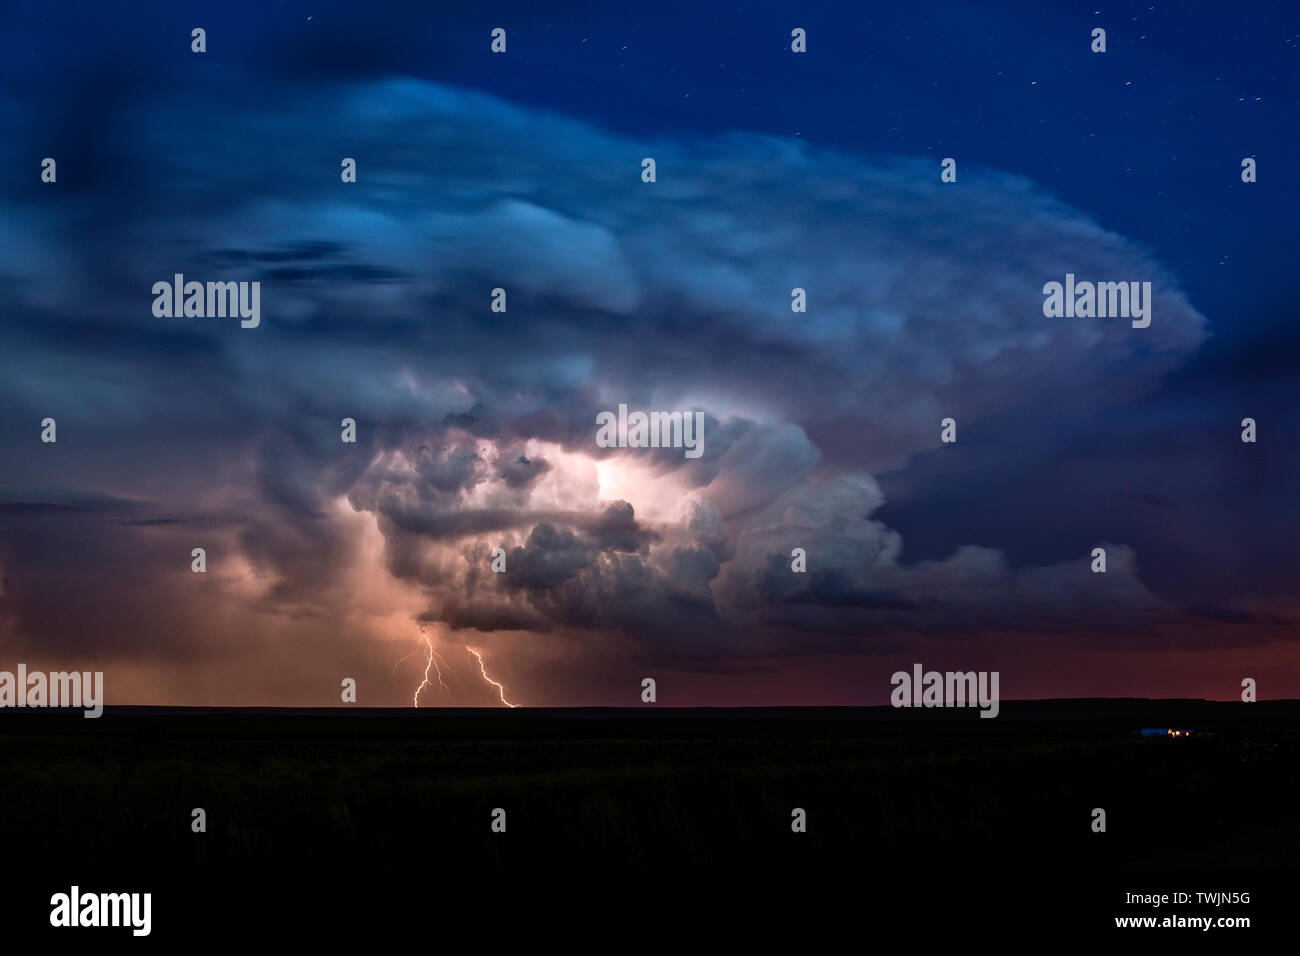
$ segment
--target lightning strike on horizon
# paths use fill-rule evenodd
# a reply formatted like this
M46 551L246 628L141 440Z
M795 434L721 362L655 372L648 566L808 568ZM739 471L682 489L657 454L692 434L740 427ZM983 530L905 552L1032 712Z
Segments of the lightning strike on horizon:
M511 708L519 706L511 703L505 698L503 685L489 677L486 672L482 655L475 649L467 646L467 651L476 657L480 666L480 670L483 677L486 682L494 686L498 691L502 703Z
M435 671L438 682L444 690L450 690L443 679L439 661L441 657L436 651L431 640L421 627L421 637L427 647L427 658L422 682L415 691L413 699L413 706L417 708L421 691L430 684L429 673L430 667Z

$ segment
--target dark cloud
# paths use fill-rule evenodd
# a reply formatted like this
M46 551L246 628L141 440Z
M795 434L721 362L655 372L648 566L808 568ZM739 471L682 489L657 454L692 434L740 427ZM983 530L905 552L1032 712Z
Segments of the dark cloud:
M16 347L0 354L6 447L24 449L3 484L6 635L30 646L53 630L62 649L168 658L179 645L229 661L250 653L283 662L286 634L314 679L331 688L344 643L418 642L417 621L466 646L494 640L518 680L568 654L714 670L765 657L897 648L899 638L1011 631L1132 630L1179 613L1144 584L1131 548L1115 542L1105 578L1089 573L1084 546L1100 535L1078 517L1076 552L1018 564L958 523L945 549L908 562L874 475L924 459L958 485L972 459L995 460L1003 447L967 453L980 429L1044 426L1061 406L1086 417L1150 393L1206 340L1205 320L1154 256L1018 176L987 169L955 193L939 183L929 160L870 159L749 133L639 141L541 110L410 78L286 85L263 97L237 73L208 90L204 108L164 88L103 101L104 151L134 150L149 198L141 203L102 189L96 225L27 196L0 211L0 235L14 252L0 267ZM1139 333L1123 321L1047 320L1041 314L1041 285L1066 273L1153 281L1154 324ZM262 326L244 331L235 320L153 318L149 288L179 271L189 278L262 281ZM704 454L596 447L595 415L622 405L705 414ZM133 561L129 576L61 607L46 575L118 566ZM26 521L112 514L41 542ZM21 496L16 489L71 484L87 489L81 503ZM79 637L112 591L112 641ZM363 33L343 74L373 73L373 46ZM211 579L197 583L186 565L197 540L210 550ZM59 417L60 443L41 449L33 424L47 413ZM939 447L939 420L959 419L960 451ZM329 36L295 55L308 67L337 50ZM358 183L338 181L341 156L357 158ZM658 158L659 182L639 182L642 156ZM123 623L156 610L155 622L126 637ZM808 574L789 571L792 548L807 551ZM790 312L794 287L808 290L808 312ZM356 419L358 442L340 441L342 418ZM320 142L323 116L346 142ZM507 573L489 570L494 549L507 552ZM508 291L507 312L489 308L496 287ZM145 508L111 493L138 488ZM224 649L219 627L242 634Z

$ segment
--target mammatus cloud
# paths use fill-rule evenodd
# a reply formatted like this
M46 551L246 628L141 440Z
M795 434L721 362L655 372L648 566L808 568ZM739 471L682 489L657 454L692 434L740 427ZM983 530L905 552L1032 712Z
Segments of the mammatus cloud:
M954 416L960 428L1060 407L1101 408L1149 391L1205 339L1205 323L1158 262L1022 178L991 170L964 170L961 186L940 184L932 162L826 153L801 142L738 133L685 140L635 141L550 113L411 79L295 91L261 102L224 87L202 115L163 94L115 116L152 188L116 206L106 192L95 229L27 200L0 214L0 229L26 251L0 267L19 347L0 357L0 392L19 420L59 417L60 444L17 462L5 480L5 642L56 654L93 651L134 663L187 660L228 673L238 659L274 661L301 702L328 701L334 675L367 668L383 704L409 701L408 672L388 681L381 672L417 641L420 621L446 646L478 647L525 702L533 662L638 660L706 670L770 656L873 650L911 634L1128 627L1176 612L1142 586L1133 552L1114 543L1106 576L1090 574L1087 559L1023 569L975 541L942 560L908 564L900 536L872 517L884 500L873 476L939 444L939 419ZM1137 332L1125 321L1044 319L1041 286L1065 273L1153 282L1153 324ZM262 282L262 326L251 331L223 319L154 319L149 288L173 275ZM704 454L596 447L595 415L620 404L705 413ZM16 512L15 488L75 487L86 507L73 516ZM196 582L186 556L196 542L209 548L211 573ZM55 572L78 577L83 600L70 608ZM118 612L107 639L90 631L106 603ZM341 157L357 159L358 182L339 182ZM357 420L358 444L339 441L342 418ZM321 117L348 136L322 147ZM791 549L807 551L807 574L790 572ZM644 156L657 159L658 182L640 181ZM808 312L791 312L791 289L807 290ZM492 289L506 289L507 312L489 309ZM507 573L490 571L493 549L505 550ZM464 702L483 689L469 680L454 687Z

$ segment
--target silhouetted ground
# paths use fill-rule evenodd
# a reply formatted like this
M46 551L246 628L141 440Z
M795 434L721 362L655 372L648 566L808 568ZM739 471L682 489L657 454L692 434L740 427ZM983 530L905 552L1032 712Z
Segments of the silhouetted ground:
M1018 914L1098 928L1117 916L1150 913L1121 905L1124 892L1231 890L1254 884L1256 900L1232 913L1260 914L1293 884L1300 853L1300 702L1059 701L1004 704L998 719L978 719L976 711L865 709L625 710L212 710L110 709L98 721L54 712L0 710L0 845L9 859L29 861L22 887L5 896L20 922L47 920L50 894L78 882L95 890L152 889L158 933L230 928L212 914L242 912L262 921L278 919L275 899L315 900L317 921L330 908L392 892L405 899L474 900L513 888L537 896L665 892L687 884L707 895L791 902L800 894L851 892L886 919L910 912L938 922L971 903L1003 929ZM1135 730L1169 726L1192 729L1191 737L1143 739ZM191 832L191 810L206 809L207 833ZM807 833L791 832L792 809L807 811ZM492 809L506 810L506 834L491 832ZM1106 833L1092 832L1093 808L1106 811Z

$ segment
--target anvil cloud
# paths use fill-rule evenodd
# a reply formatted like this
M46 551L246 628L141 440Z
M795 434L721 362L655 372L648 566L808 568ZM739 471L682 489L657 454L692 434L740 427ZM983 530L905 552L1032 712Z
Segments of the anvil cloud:
M365 704L405 704L422 660L421 625L460 675L443 702L490 703L457 645L482 649L495 675L524 703L618 702L623 676L645 672L744 673L774 660L895 652L908 641L1177 630L1185 612L1144 585L1133 549L1110 541L1107 575L1090 574L1087 553L1041 566L1015 566L998 550L971 539L940 559L908 561L902 537L874 515L886 502L876 478L938 448L940 418L959 421L958 461L979 427L1102 411L1151 392L1207 339L1206 322L1155 258L1018 175L964 168L959 186L941 184L931 161L826 151L793 139L740 133L641 140L467 90L404 78L281 87L264 97L249 80L230 79L208 90L205 108L163 90L116 105L113 128L81 164L62 159L60 192L18 196L0 212L0 233L15 253L0 264L9 346L0 354L6 447L0 544L5 580L0 647L57 661L103 660L110 702L332 704L340 676L358 676ZM1043 318L1042 282L1068 272L1151 281L1153 324ZM150 284L174 273L262 283L261 326L151 314ZM703 412L706 454L597 446L596 413L619 405ZM105 185L95 179L129 151L130 177ZM58 444L34 444L34 422L57 418ZM208 549L206 578L188 569L193 546ZM9 103L5 125L22 139L22 107ZM357 159L358 182L339 182L341 157ZM339 441L344 416L357 420L358 444ZM789 572L794 547L807 550L808 574ZM642 157L656 158L658 182L640 182ZM792 288L807 289L808 312L791 313ZM508 312L489 310L494 287L508 291ZM506 550L508 573L492 574L490 553Z

